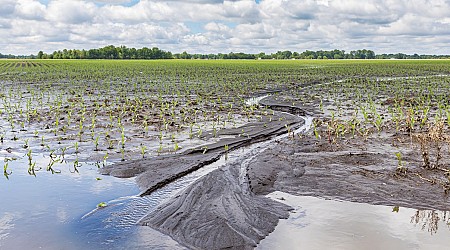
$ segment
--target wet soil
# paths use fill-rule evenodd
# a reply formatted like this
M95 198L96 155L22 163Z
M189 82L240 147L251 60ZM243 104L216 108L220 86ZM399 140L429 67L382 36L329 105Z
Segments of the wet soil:
M442 174L437 170L433 171L425 170L420 164L420 157L416 148L409 143L407 135L385 135L370 138L370 145L359 139L351 139L332 145L325 141L320 141L311 136L278 141L265 150L254 153L251 157L245 154L243 161L231 163L215 171L200 179L181 193L142 219L140 224L149 226L171 236L179 242L191 248L212 249L230 248L237 249L251 249L275 228L278 219L284 218L288 210L276 201L268 201L265 195L276 191L280 191L295 195L304 195L378 205L399 206L420 209L439 209L445 211L449 210L449 201L438 181ZM393 155L400 150L404 156L403 164L408 167L407 174L397 174L396 169L398 163ZM243 182L236 177L239 170L245 174ZM403 145L392 146L392 141L403 141ZM433 184L423 179L435 179L438 183ZM450 157L444 157L443 162L448 162Z
M123 178L125 178L137 176L136 180L142 191L141 195L146 195L163 186L206 165L216 161L223 155L229 151L267 139L280 134L285 134L291 129L290 126L295 127L301 125L302 119L294 115L284 113L276 112L270 120L266 117L257 122L250 123L235 129L227 129L218 131L216 137L221 138L216 142L193 148L177 154L163 155L146 159L123 162L112 165L106 166L100 170L101 173ZM203 138L206 140L213 138L212 132L207 132Z
M295 195L306 195L378 205L399 206L420 209L439 209L445 211L450 209L449 197L445 193L442 185L445 181L442 170L427 170L422 167L422 159L416 144L411 146L408 135L390 135L385 134L380 136L376 135L368 143L360 138L340 141L339 145L332 145L325 141L319 141L312 136L305 137L301 139L286 140L264 151L260 157L255 157L248 167L249 182L252 190L255 194L266 194L276 191L281 191ZM397 172L398 161L395 156L395 152L401 152L403 156L402 164L408 169L405 174ZM441 161L441 165L450 163L450 158L447 154ZM397 145L392 145L392 141L397 141ZM399 141L404 141L399 146Z
M250 192L243 191L239 178L239 163L214 171L192 184L180 194L169 201L158 209L141 219L140 224L149 226L171 236L173 238L189 248L198 249L253 249L261 239L273 231L279 220L288 218L290 207L286 205L262 196L255 195Z
M140 223L170 235L173 239L190 248L213 249L225 248L238 249L251 249L275 228L279 219L287 217L289 208L276 201L269 200L263 196L277 190L295 195L305 195L372 204L399 206L421 209L439 209L445 211L450 209L448 197L444 191L446 183L444 170L428 170L422 167L422 161L419 147L407 133L403 134L387 130L367 136L346 137L331 141L323 138L319 140L312 135L294 136L275 141L265 150L258 151L251 156L243 155L241 162L233 162L199 179L181 193L143 218ZM217 159L225 152L224 145L230 145L230 150L259 141L276 134L290 131L288 124L299 124L297 120L289 116L280 122L279 120L244 126L235 130L224 130L219 132L223 136L229 136L207 146L207 150L201 147L178 154L116 164L103 169L103 173L121 177L138 176L137 181L143 191L143 196L185 174L191 172ZM314 107L303 107L286 99L270 98L262 99L261 104L279 112L286 112L303 115L316 111ZM439 167L450 164L450 155L442 155ZM401 163L397 160L396 153L400 153L402 157ZM407 171L398 172L399 164Z

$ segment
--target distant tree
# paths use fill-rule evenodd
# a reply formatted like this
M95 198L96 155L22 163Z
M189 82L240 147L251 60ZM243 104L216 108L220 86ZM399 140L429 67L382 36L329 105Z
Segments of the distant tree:
M88 52L87 51L83 49L82 51L81 49L80 55L80 59L84 59L88 58Z
M189 59L192 57L185 51L183 51L180 56L181 59Z
M401 53L393 54L376 54L371 50L363 49L350 51L348 54L343 50L323 50L313 51L307 50L301 53L296 52L292 52L288 50L282 51L277 51L276 53L268 54L261 52L257 54L251 54L240 52L235 52L212 54L190 54L185 51L181 53L172 54L170 51L165 51L155 47L151 48L145 47L139 49L122 46L116 47L112 45L101 48L85 50L71 49L66 49L55 51L50 54L46 54L41 51L37 54L37 58L44 59L113 59L171 59L175 58L180 59L266 59L289 59L293 58L298 59L383 59L393 58L404 59L421 59L448 58L448 55L409 55ZM34 58L33 54L29 56L0 55L1 58Z

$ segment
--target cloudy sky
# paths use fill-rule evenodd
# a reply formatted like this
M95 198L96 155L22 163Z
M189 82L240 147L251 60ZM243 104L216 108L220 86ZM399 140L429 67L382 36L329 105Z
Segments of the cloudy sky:
M347 51L364 48L373 50L377 53L401 52L405 53L450 54L450 0L225 0L110 0L0 0L0 54L36 54L40 50L47 52L68 48L85 49L102 47L108 45L135 47L157 47L174 52L207 53L227 52L270 53L280 50L303 51L308 49L313 50L343 49Z

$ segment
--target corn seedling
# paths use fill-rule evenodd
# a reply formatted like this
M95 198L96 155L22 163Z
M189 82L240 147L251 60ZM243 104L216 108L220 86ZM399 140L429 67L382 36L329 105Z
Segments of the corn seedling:
M77 157L73 163L73 171L69 169L70 172L73 173L79 173L78 167L79 168L81 166L78 159Z
M141 148L140 146L142 158L145 158L145 156L147 148L146 146L141 144Z
M27 149L29 146L29 142L28 144L29 140L28 138L24 140L24 143L23 148Z
M407 168L403 166L402 157L401 153L400 152L396 152L395 154L397 159L398 165L397 163L396 174L399 175L406 175L407 171Z
M12 173L12 171L8 171L8 164L10 163L6 162L5 163L3 169L4 167L4 176L8 179L9 179L9 175L13 174Z
M95 151L99 151L98 147L99 143L99 136L97 136L94 141L95 147L94 151L95 149Z

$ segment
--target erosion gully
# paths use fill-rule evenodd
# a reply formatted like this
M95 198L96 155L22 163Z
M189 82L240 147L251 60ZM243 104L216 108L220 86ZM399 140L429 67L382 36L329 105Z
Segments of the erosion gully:
M37 172L37 177L27 175L27 159L18 153L17 157L21 159L9 163L10 169L20 169L24 171L15 171L6 179L0 181L0 249L167 249L185 249L169 237L147 227L135 225L141 218L200 178L230 162L241 162L240 177L241 184L248 192L248 185L245 178L247 166L251 159L263 151L272 143L288 136L284 134L263 142L256 143L230 152L218 160L163 187L144 197L138 195L139 191L133 178L123 179L98 174L96 164L85 162L75 171L70 161L58 167L67 169L56 176L46 171ZM447 244L450 233L449 226L444 220L450 215L443 211L419 210L362 204L309 197L299 197L280 192L274 192L267 196L294 207L289 219L280 221L274 232L260 242L257 248L264 249L320 249L324 248L353 249L366 248L377 241L377 248L418 249L440 249ZM303 125L296 129L294 133L305 133L312 127L313 116L305 116ZM42 155L34 155L33 159L46 165L50 159ZM248 99L248 105L257 103L267 96ZM100 202L106 202L106 207L96 208Z

